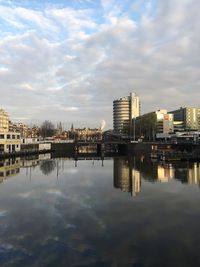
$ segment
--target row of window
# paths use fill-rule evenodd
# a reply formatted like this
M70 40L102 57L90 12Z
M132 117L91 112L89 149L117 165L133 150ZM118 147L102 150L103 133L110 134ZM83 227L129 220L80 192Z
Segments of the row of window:
M0 139L20 139L20 135L8 134L4 135L6 134L0 134Z
M7 145L7 149L11 148L10 147L10 145ZM19 145L17 143L16 148L19 148Z

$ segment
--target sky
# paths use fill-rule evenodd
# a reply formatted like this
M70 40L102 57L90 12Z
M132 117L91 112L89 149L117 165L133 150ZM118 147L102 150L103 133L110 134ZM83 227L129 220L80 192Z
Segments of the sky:
M107 122L107 128L112 128L112 104L113 100L133 92L140 96L142 113L164 108L171 110L184 106L199 106L200 92L200 21L199 16L200 0L74 0L0 0L0 107L8 112L12 121L18 121L30 124L40 124L46 119L56 123L60 121L67 130L73 122L75 127L99 127L103 119Z

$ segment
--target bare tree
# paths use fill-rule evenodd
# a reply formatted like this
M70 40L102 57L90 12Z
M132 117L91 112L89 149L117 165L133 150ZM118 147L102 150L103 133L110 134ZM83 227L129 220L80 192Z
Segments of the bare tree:
M47 120L43 122L40 128L40 135L44 138L53 136L55 132L55 127L53 123Z

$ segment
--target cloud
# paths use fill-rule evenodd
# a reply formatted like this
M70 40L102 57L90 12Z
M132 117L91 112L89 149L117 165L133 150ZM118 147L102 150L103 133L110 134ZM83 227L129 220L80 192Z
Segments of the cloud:
M116 98L127 95L132 91L140 95L142 103L142 111L145 112L161 108L173 109L183 105L199 106L199 70L200 64L199 57L200 49L199 44L200 40L199 33L200 23L198 17L199 1L193 0L174 1L170 0L144 1L140 0L133 2L128 0L124 2L112 0L113 1L102 1L98 7L89 1L79 1L80 7L76 7L64 5L44 5L40 7L7 4L0 1L0 26L1 30L0 47L0 79L1 105L10 113L11 119L15 117L28 117L31 121L40 122L45 119L49 119L55 122L61 120L69 126L74 122L79 126L95 126L100 123L102 118L106 120L108 127L112 127L112 101Z
M80 109L77 107L61 107L60 110L65 111L77 111Z

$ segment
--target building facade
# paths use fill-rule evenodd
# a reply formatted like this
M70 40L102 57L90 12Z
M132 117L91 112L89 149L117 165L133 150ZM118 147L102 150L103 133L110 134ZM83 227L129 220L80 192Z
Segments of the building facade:
M8 132L9 130L9 117L7 112L6 112L2 109L0 109L0 132Z
M0 153L10 153L19 152L21 149L21 143L20 134L18 133L13 132L9 132L5 133L6 132L0 132Z
M11 132L15 132L20 133L21 137L24 138L35 138L39 137L39 127L35 126L31 127L29 127L25 124L21 123L14 123L10 121L9 122L9 131Z
M200 108L186 107L182 107L178 109L173 111L170 111L170 113L174 115L174 124L176 128L177 131L182 130L200 130Z
M75 128L77 129L72 128L68 133L68 137L69 139L82 140L86 141L97 140L102 140L102 132L101 128L89 128L86 127L82 128Z
M174 131L174 127L173 122L174 121L173 114L169 114L166 109L160 109L160 110L148 113L145 114L136 118L134 126L135 128L136 137L139 138L143 138L147 140L153 140L156 138L156 134L168 134L173 132Z
M132 119L137 117L140 116L140 101L139 96L138 96L134 93L130 93L130 95L126 97L123 97L119 99L113 101L113 129L115 133L123 133L124 131L124 129L128 129L130 128L132 123Z

